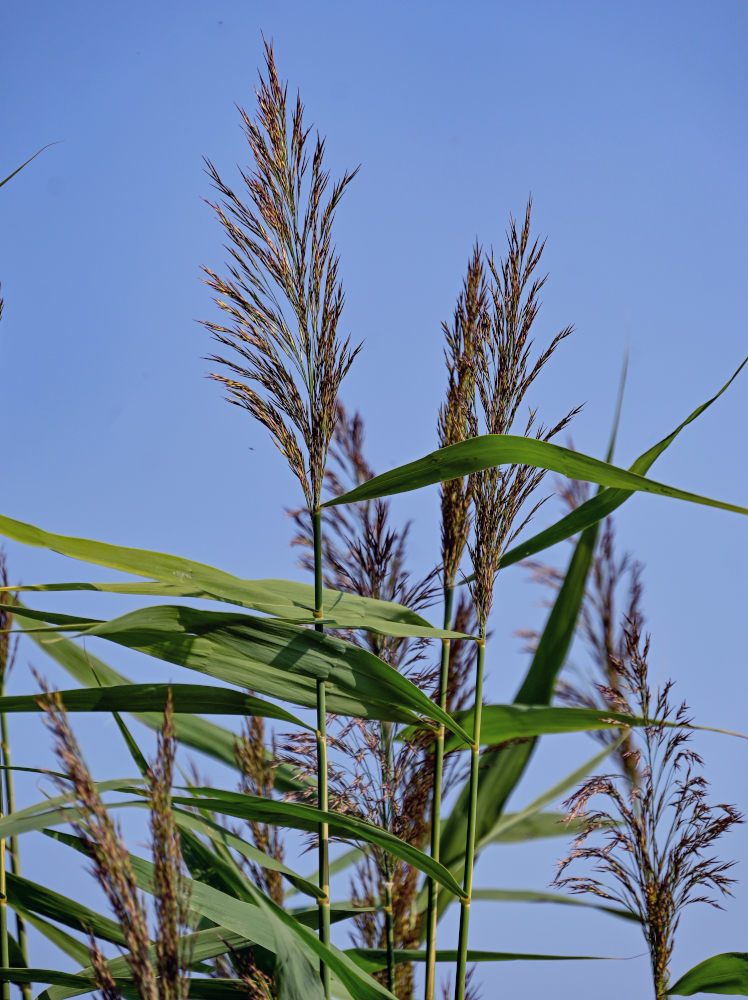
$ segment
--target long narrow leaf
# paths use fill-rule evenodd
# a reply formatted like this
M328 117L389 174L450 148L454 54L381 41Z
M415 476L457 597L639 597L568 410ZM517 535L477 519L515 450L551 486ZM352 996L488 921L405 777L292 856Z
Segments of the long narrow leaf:
M295 716L276 705L239 691L208 685L170 684L129 684L98 688L63 690L57 692L67 712L125 712L138 713L151 710L166 703L168 692L172 693L173 710L175 714L199 712L218 715L257 716L279 720L303 728L311 728ZM42 711L39 694L0 696L0 712L12 713Z
M294 921L293 917L278 907L267 897L262 896L267 906L262 908L236 899L200 882L185 877L185 885L189 889L190 909L196 916L203 916L244 936L245 940L252 942L274 954L279 921L288 927L298 940L298 944L307 955L311 954L323 959L335 977L359 1000L393 1000L392 994L365 973L347 954L332 946L326 947L312 930ZM153 864L131 854L130 860L139 888L153 893ZM77 838L54 831L52 836L81 850L82 846Z
M633 495L633 491L608 488L600 491L593 497L565 516L555 524L524 541L502 555L499 566L505 567L535 554L574 535L609 515ZM641 475L646 474L656 460L673 442L685 427L695 420L724 393L748 362L747 357L716 394L694 410L668 435L639 456L630 466L629 471Z
M748 953L730 952L713 956L701 962L690 970L668 989L668 995L689 996L700 993L728 995L748 995Z
M483 435L447 447L369 480L347 493L327 501L324 507L359 502L414 490L439 482L460 478L484 469L505 464L522 464L563 474L569 478L634 492L638 491L678 499L747 515L748 508L705 497L658 482L578 452L545 441L514 435Z
M313 832L317 830L321 820L329 823L330 835L359 840L376 845L433 878L452 893L461 896L463 891L460 885L443 866L416 848L383 829L355 816L333 812L324 812L303 803L283 802L236 792L215 789L191 787L191 791L200 795L199 803L201 807L215 813ZM195 805L195 799L175 796L173 800L178 805Z
M263 694L306 707L316 706L316 680L325 679L329 710L344 714L409 723L416 722L419 715L445 724L448 730L458 732L465 738L464 730L412 683L370 652L341 639L296 626L280 624L240 613L221 613L179 606L157 606L134 611L107 622L78 619L81 636L96 636ZM22 621L41 620L57 626L74 624L75 617L25 609L14 612Z
M112 589L116 592L138 594L165 593L160 584L168 584L166 591L169 595L213 598L247 607L291 622L310 623L319 620L314 617L314 588L310 585L282 580L244 580L211 566L168 554L114 545L93 540L61 535L0 515L0 534L24 544L48 549L73 558L152 579L146 584L65 584L35 585L42 589ZM371 629L388 635L438 637L455 635L432 627L428 621L402 605L323 589L323 619L330 627L345 629Z

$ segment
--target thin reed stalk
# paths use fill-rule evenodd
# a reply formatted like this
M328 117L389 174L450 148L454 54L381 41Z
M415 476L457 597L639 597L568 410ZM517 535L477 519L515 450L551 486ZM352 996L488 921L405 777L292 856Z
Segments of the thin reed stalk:
M317 680L316 689L317 709L316 719L318 808L327 813L329 806L327 743L326 693L325 680ZM319 912L319 932L321 941L329 947L330 941L329 851L329 826L324 822L319 825L318 863L320 895L318 900ZM322 534L320 509L315 509L312 514L314 565L315 607L314 616L321 619L323 612ZM326 998L330 997L330 979L329 970L325 963L320 962L320 973ZM323 633L323 625L318 621L315 626L316 632Z
M0 865L0 891L2 895L0 921L0 932L7 947L8 941L6 890L6 872L8 868L16 876L20 875L20 857L17 837L12 836L2 841ZM9 735L6 712L1 712L0 717L0 741L2 749L3 779L0 789L0 815L4 805L6 813L11 814L15 811L15 798ZM15 661L18 645L17 636L13 641L10 630L13 624L12 615L6 611L0 611L0 698L6 694L6 682ZM18 946L25 966L29 966L25 922L20 914L16 913L16 934ZM0 550L0 585L6 589L9 584L5 553ZM30 983L19 984L24 1000L31 1000L32 993ZM12 603L13 595L8 595L8 603ZM2 952L3 962L7 956Z
M507 234L507 256L497 262L492 253L487 256L489 280L487 316L482 324L482 336L476 341L476 368L475 387L467 417L471 434L506 434L512 431L525 395L560 342L572 332L570 325L559 332L530 365L533 342L529 334L540 306L539 295L546 279L533 277L545 245L537 240L530 243L531 203L529 199L521 228L512 217ZM482 696L487 627L502 553L543 503L532 498L545 475L544 470L519 464L485 469L469 477L468 490L474 506L474 539L468 545L474 572L469 586L478 622L479 637L474 689L473 733L468 806L468 831L466 841L454 1000L464 1000L466 990L468 935L475 855L479 775ZM573 410L550 429L535 425L536 411L530 408L523 434L546 442L564 428L577 410Z
M466 842L465 865L463 884L463 896L460 901L460 917L455 997L459 1000L464 1000L466 984L467 964L468 930L472 892L475 851L478 796L479 767L483 685L486 639L485 622L480 627L475 679L475 700L473 716L473 741L471 749L468 826Z
M219 343L232 349L238 361L217 355L210 357L230 372L211 376L225 385L230 402L245 408L264 425L300 483L312 521L315 581L315 618L322 618L322 557L320 499L328 449L334 431L338 389L358 350L336 335L344 300L332 234L335 210L354 173L345 173L328 193L329 173L323 168L324 140L317 136L310 163L308 141L310 129L303 125L303 106L298 94L293 112L287 112L287 87L278 77L271 44L265 43L266 78L261 77L254 120L240 109L244 131L253 157L253 169L241 172L247 198L246 203L225 183L209 160L206 169L223 201L212 205L227 237L231 261L225 278L206 268L206 282L217 294L215 301L229 324L205 322ZM317 681L317 775L319 808L326 810L329 805L325 682ZM330 942L328 824L319 823L319 936L324 945ZM322 977L326 999L330 996L329 974L322 962Z
M439 860L441 847L441 811L443 783L445 731L444 724L438 726L434 751L434 765L430 841L430 851L432 858ZM436 957L436 940L439 885L432 879L428 879L428 900L426 938L427 957L426 970L425 993L427 1000L433 1000L435 987ZM440 708L446 712L447 704L450 658L450 641L443 638L439 676L438 703ZM444 589L444 629L452 628L452 611L454 600L454 586L447 585Z
M480 246L476 243L471 256L451 326L443 324L446 345L445 352L448 374L448 387L445 401L439 413L438 432L440 448L463 441L470 431L470 415L475 387L475 358L479 343L487 333L487 305L485 277ZM463 478L443 483L441 491L442 524L441 529L444 606L444 629L451 629L455 580L468 538L470 527L470 485ZM438 861L440 857L440 829L444 771L444 725L438 727L434 751L430 844L431 856ZM425 999L434 999L436 965L436 938L439 886L433 879L429 879L426 921L426 954ZM447 704L451 652L449 640L443 640L439 673L438 704L445 711Z
M8 968L10 964L9 957L9 944L7 922L6 858L6 841L4 837L0 841L0 960L4 968ZM10 1000L10 985L9 981L3 981L0 991L1 1000ZM5 806L4 797L0 790L0 818L5 816Z

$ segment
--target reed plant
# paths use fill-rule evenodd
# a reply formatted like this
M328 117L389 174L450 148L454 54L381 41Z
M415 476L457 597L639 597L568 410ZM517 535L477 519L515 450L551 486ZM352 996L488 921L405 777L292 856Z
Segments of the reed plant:
M640 589L632 564L616 559L606 518L637 492L746 515L747 507L692 493L647 477L652 465L728 387L746 362L719 391L625 468L552 442L576 411L545 427L524 403L570 326L536 350L532 335L545 279L539 272L544 244L531 235L531 204L519 223L510 218L504 254L473 247L452 320L444 326L448 389L437 419L437 451L375 476L364 455L362 419L339 405L340 386L359 349L338 333L344 301L333 237L335 211L355 171L332 183L324 166L324 140L311 140L300 98L291 107L268 43L254 114L239 110L251 160L235 191L208 160L206 169L219 197L212 203L231 257L224 272L205 269L221 318L205 322L221 348L211 359L229 399L263 423L300 484L304 507L295 514L295 533L314 582L245 579L184 557L62 535L0 515L3 536L132 575L132 581L0 584L5 677L12 654L11 629L22 631L78 685L58 692L0 695L0 714L45 710L64 777L60 795L0 815L0 845L35 829L88 856L117 921L5 868L0 854L5 901L82 966L75 974L32 967L5 925L0 925L0 983L45 982L53 998L98 988L105 997L219 1000L230 993L272 1000L413 1000L422 963L427 1000L435 997L439 962L455 968L445 995L478 996L471 960L562 960L571 956L530 952L470 952L468 934L477 858L488 846L558 829L549 807L618 747L622 776L589 779L570 801L578 844L558 875L567 888L591 892L604 915L638 919L648 936L656 997L702 991L748 993L748 957L733 952L711 956L671 984L668 969L679 913L691 901L730 889L729 864L708 854L714 841L740 819L734 807L707 807L700 763L687 745L690 717L647 687L647 644L641 640ZM497 578L512 566L568 538L574 546L564 574L545 574L556 589L511 703L483 704L486 646ZM515 814L506 811L542 737L580 731L603 734L603 752ZM111 712L139 774L132 779L94 782L73 735L70 712ZM434 549L435 568L415 572L408 564L408 527L397 524L388 497L438 484L441 489L441 546ZM25 594L52 590L110 593L159 599L107 620L25 605ZM79 644L89 639L148 655L201 682L136 683ZM115 806L150 806L154 863L130 854L102 794L115 788L124 799ZM582 685L571 703L552 704L576 633L586 632L602 690ZM527 529L543 501L543 477L550 472L600 487L594 494L570 486L568 512L533 535ZM217 759L237 776L233 789L197 779L173 787L176 745ZM289 863L288 842L297 835L317 837L318 871L304 874ZM484 898L570 905L570 897L537 890L485 890ZM352 847L332 859L338 872L354 869L348 894L331 906L329 841ZM148 766L123 713L160 733L156 760ZM567 864L583 859L603 865L614 886L565 875ZM459 903L457 948L436 948L439 919ZM631 573L627 632L620 632L613 598ZM353 926L354 947L341 948L331 939L332 916ZM444 621L436 628L425 616L441 590ZM591 814L586 806L597 793L607 794L611 807ZM152 896L157 934L152 943L144 892ZM124 957L105 959L106 941L126 949ZM233 719L238 727L222 726L205 715ZM5 746L4 790L11 773ZM69 822L76 836L53 829Z
M254 119L240 108L244 132L252 155L252 168L241 172L245 201L223 182L212 162L206 160L208 173L223 202L212 205L228 240L232 261L226 279L206 267L207 283L216 292L216 302L230 325L209 321L205 324L222 346L232 348L232 356L213 355L212 359L231 373L213 375L226 389L230 401L246 409L268 429L302 488L312 525L315 570L315 617L322 618L322 545L320 500L327 454L334 429L339 386L359 350L338 337L337 329L344 302L332 234L336 207L356 171L346 174L328 190L329 176L323 166L324 140L317 136L309 166L309 128L305 128L300 97L289 117L286 86L279 80L271 44L265 43L266 73L257 92L258 113ZM328 811L325 680L317 681L318 809ZM320 938L325 945L330 943L330 914L327 824L319 824ZM321 964L326 997L330 995L329 974Z
M691 719L685 702L675 707L670 700L672 681L653 694L648 683L650 638L642 636L637 622L630 618L625 633L625 649L621 658L611 657L610 666L617 675L615 686L602 686L603 697L619 711L642 717L646 723L639 738L632 737L628 751L635 767L636 781L627 767L623 774L592 775L567 799L568 821L578 821L582 827L568 856L560 862L554 883L575 893L587 893L624 906L638 915L648 947L655 999L663 1000L671 991L670 964L678 925L685 906L700 902L719 907L718 897L728 895L734 880L727 875L735 862L721 860L711 853L717 840L743 819L732 804L709 805L707 798L708 783L701 773L703 760L689 745ZM582 862L586 870L583 875L566 875L567 869ZM591 806L602 798L603 806Z

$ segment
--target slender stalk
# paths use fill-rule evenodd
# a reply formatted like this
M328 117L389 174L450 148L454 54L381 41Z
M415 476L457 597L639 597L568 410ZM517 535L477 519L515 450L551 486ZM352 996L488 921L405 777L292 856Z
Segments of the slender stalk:
M326 711L326 692L324 680L317 680L317 722L318 808L327 813L329 803L328 784ZM319 824L319 846L318 861L320 894L318 899L319 917L319 936L322 944L330 946L329 850L328 846L329 834L328 823ZM323 613L322 586L322 565L321 514L319 508L312 510L313 543L314 555L315 618L321 618ZM321 961L320 972L326 1000L330 998L330 979L329 968ZM322 633L324 629L322 624L318 622L314 625L316 631Z
M385 937L387 980L387 988L393 993L395 988L395 945L392 889L393 885L393 872L391 858L384 852L383 863L385 905ZM392 723L382 721L380 725L381 773L381 785L384 792L381 811L381 823L384 829L390 829L390 817L388 813L390 797L394 793L392 737Z
M395 949L392 890L392 875L388 860L385 864L385 922L387 965L387 989L393 994L395 989Z
M0 713L0 737L2 744L2 759L6 769L4 773L5 799L8 814L12 814L15 810L14 787L12 773L10 769L11 761L7 722L7 717L5 713ZM25 923L21 915L17 913L16 920L17 940L24 964L28 968L28 954ZM10 868L16 876L20 875L20 861L17 838L13 836L8 839L8 852L10 859ZM32 995L31 984L21 984L22 995L26 1000L31 1000ZM5 694L4 683L0 681L0 697ZM1 890L5 896L5 887Z
M463 887L464 896L461 900L457 968L455 988L455 1000L464 1000L466 975L468 942L468 931L473 878L477 817L480 739L482 708L482 691L485 653L486 625L481 622L479 633L477 662L475 680L475 700L473 726L473 742L471 749L470 793Z
M440 857L441 810L445 732L444 726L440 725L437 731L436 743L434 753L434 764L430 851L432 858L438 861ZM435 987L436 939L439 885L432 879L428 879L428 902L426 936L427 956L425 986L425 1000L433 1000ZM446 711L450 652L450 641L443 638L439 682L438 703L441 710ZM444 590L444 628L449 629L452 624L452 613L454 593L453 583L446 583Z
M6 866L6 841L4 837L0 839L0 961L5 969L10 966L9 955L9 944L7 924ZM10 1000L10 982L4 981L1 988L0 997L4 1000ZM5 816L5 808L4 795L0 784L0 816Z

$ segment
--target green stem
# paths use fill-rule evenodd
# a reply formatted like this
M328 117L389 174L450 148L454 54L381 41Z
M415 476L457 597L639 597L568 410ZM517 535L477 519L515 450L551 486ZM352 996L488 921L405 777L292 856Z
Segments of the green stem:
M316 685L317 705L317 756L318 808L327 813L329 804L328 781L326 716L326 689L324 680L318 680ZM329 851L328 847L329 831L327 823L319 823L319 849L318 853L319 887L320 892L318 901L319 917L319 939L328 948L330 943ZM314 558L315 618L321 618L323 613L321 514L319 508L315 508L312 512ZM320 965L320 973L326 1000L331 1000L329 967L321 960ZM315 631L322 633L324 629L322 623L315 623Z
M457 967L455 989L455 1000L464 1000L467 963L468 939L468 931L473 879L477 817L480 736L482 709L482 695L485 649L486 626L482 623L479 631L478 650L475 681L475 700L473 726L473 742L471 749L470 791L463 888L464 894L461 900Z
M0 737L2 744L2 760L6 768L4 772L5 798L8 813L12 814L15 810L13 775L10 769L11 761L6 713L0 713ZM20 914L16 913L16 920L17 938L24 965L28 968L28 953L25 923ZM10 867L14 875L21 876L20 861L17 837L13 836L8 839L8 852L10 859ZM32 995L31 984L20 984L24 1000L31 1000ZM4 684L0 684L0 696L5 695Z
M384 829L391 830L391 820L389 804L390 796L394 795L393 780L393 746L392 723L382 721L380 729L381 783L383 792L381 812L381 823ZM395 944L392 896L393 872L390 857L385 853L383 859L383 874L385 905L385 938L387 970L387 988L393 993L395 980Z
M0 838L0 961L3 967L8 968L10 964L9 957L9 944L7 924L6 866L6 838ZM6 981L2 983L0 995L3 1000L10 1000L10 983ZM5 816L5 811L4 795L0 784L0 816Z
M395 948L392 891L391 873L387 864L387 870L385 874L385 921L387 964L387 989L393 994L395 987Z
M443 767L445 732L444 725L438 727L435 747L430 850L432 858L438 861L440 857L441 809L443 777ZM428 879L428 903L426 933L426 945L427 953L425 987L425 1000L433 1000L435 987L436 947L436 935L438 916L438 901L439 885L432 879ZM446 711L450 652L450 641L443 638L439 682L438 703L441 710ZM449 629L452 624L452 612L454 593L454 586L450 583L445 583L444 592L444 628Z

